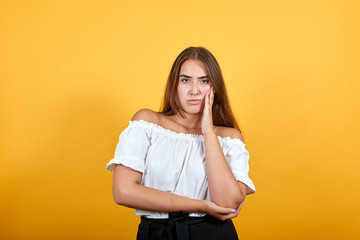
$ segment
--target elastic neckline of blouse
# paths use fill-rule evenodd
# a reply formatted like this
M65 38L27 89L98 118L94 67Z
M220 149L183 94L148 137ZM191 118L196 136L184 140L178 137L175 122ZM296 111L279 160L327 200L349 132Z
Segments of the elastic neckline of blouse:
M180 136L194 138L203 141L205 140L203 135L199 134L186 133L178 132L165 128L155 123L150 122L143 120L132 120L128 122L130 123L128 124L137 123L143 124L145 125L149 125L156 128L158 130L162 132L168 133L168 134L176 136ZM245 146L246 145L241 139L237 138L225 137L217 136L217 138L221 141L230 141L239 142Z

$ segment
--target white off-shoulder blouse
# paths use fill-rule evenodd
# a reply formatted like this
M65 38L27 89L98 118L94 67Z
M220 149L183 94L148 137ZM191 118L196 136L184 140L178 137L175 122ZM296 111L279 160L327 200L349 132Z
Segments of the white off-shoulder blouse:
M180 133L164 128L156 124L141 120L129 121L129 126L120 134L119 141L116 147L114 158L108 162L106 168L113 172L116 164L121 164L142 173L142 185L194 199L211 200L209 192L206 172L205 157L205 141L203 135ZM225 157L236 179L247 185L247 194L255 193L255 187L248 175L249 169L249 152L246 150L245 145L240 139L227 137L224 138L217 136ZM163 212L154 212L135 209L136 216L146 216L150 218L167 218L169 213ZM190 213L190 216L198 217L206 215L202 213Z

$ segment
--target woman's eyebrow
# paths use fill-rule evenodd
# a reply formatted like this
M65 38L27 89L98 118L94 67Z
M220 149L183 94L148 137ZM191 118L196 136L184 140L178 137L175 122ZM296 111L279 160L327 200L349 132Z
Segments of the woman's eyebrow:
M191 78L193 77L183 74L182 74L178 77L182 77Z
M191 78L193 77L183 74L182 74L178 77L182 77ZM208 77L208 75L203 76L199 77L199 79L209 78Z
M200 79L208 78L208 75L206 75L204 76L198 78Z

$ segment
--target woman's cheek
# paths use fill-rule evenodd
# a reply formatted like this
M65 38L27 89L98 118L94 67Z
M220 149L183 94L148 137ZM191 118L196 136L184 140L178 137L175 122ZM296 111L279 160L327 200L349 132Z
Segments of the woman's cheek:
M201 93L202 104L204 104L205 98L205 97L207 93L210 89L211 88L207 86L203 88L201 92L202 94Z
M203 96L201 97L203 97L207 94L208 90L209 92L211 88L211 84L206 85L203 89L203 92L202 90Z

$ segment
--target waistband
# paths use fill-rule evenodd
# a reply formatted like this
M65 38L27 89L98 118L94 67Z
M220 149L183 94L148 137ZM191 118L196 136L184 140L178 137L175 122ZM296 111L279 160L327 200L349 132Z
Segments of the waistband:
M152 235L157 239L162 239L165 235L169 239L173 239L173 233L175 231L176 239L183 240L189 240L189 225L196 224L204 222L222 222L209 215L206 215L202 217L190 217L189 212L181 211L179 212L169 213L169 218L163 219L154 219L143 217L141 217L141 224L146 225L151 228L151 225L155 223L157 226L155 231L152 230Z

